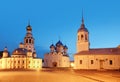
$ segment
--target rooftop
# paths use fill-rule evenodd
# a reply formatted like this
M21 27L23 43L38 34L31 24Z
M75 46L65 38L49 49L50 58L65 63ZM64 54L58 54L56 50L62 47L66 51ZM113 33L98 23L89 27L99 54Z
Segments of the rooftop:
M82 51L75 54L76 55L120 55L120 48L100 48L96 49L91 49L88 51Z

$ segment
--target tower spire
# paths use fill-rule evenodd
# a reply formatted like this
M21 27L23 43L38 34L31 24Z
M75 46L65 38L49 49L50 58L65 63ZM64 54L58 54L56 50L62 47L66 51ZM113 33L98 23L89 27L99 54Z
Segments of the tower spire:
M27 31L31 33L32 29L31 25L30 24L30 20L28 20L28 24L26 28Z
M30 26L30 18L28 21L28 26Z
M84 20L83 13L83 8L82 10L82 24L84 24Z

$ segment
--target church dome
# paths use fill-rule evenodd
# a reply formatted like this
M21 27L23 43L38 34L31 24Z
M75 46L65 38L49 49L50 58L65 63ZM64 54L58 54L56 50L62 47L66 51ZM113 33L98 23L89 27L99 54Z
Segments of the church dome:
M54 44L52 44L51 43L50 48L55 48Z
M84 24L81 24L81 26L78 30L78 32L79 32L83 31L88 32L87 27L86 29Z
M56 44L56 46L58 46L62 45L63 47L63 43L59 40Z
M29 24L26 29L28 30L26 31L32 31L32 28Z
M64 49L68 49L68 48L65 44Z
M12 55L26 55L27 53L27 49L22 48L19 48L15 49L12 53Z
M8 53L7 47L5 47L4 50L4 52Z

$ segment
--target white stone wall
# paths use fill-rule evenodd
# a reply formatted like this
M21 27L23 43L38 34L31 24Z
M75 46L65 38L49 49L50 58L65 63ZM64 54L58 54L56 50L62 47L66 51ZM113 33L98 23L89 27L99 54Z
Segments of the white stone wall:
M27 58L27 69L41 69L42 67L42 59L39 59Z
M107 69L112 69L110 70L115 69L120 69L120 55L75 55L74 58L74 69L102 69L100 68ZM110 59L112 61L112 65L110 65ZM91 64L91 61L93 61L93 64ZM80 62L81 60L82 62L83 63Z
M3 69L7 68L7 58L2 58L1 61L2 62L1 67Z
M42 59L33 59L33 69L41 69L42 67Z
M62 67L70 67L70 62L69 57L65 56L63 56L62 59Z
M77 49L77 52L84 51L88 51L89 49L89 37L88 32L84 31L80 31L82 32L78 32L77 35L77 41L76 45ZM82 36L84 37L81 37Z
M53 54L47 53L49 54L45 54L44 59L44 67L54 67L53 64L55 61L57 64L56 68L57 67L69 67L70 66L70 62L69 57L66 57L61 54Z
M47 67L53 67L53 62L56 62L57 63L57 67L60 67L61 65L62 55L54 54L46 54L44 59L45 61L44 60L45 64L44 62L46 68Z
M29 58L23 57L24 58L20 57L21 58L15 57L11 57L9 58L1 58L0 61L0 69L41 69L42 67L42 59Z

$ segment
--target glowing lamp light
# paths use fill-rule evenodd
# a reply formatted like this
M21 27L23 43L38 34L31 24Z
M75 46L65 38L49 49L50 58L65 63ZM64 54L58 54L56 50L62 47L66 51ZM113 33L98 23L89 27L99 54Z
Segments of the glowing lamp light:
M71 67L74 67L74 62L72 62L71 65Z

